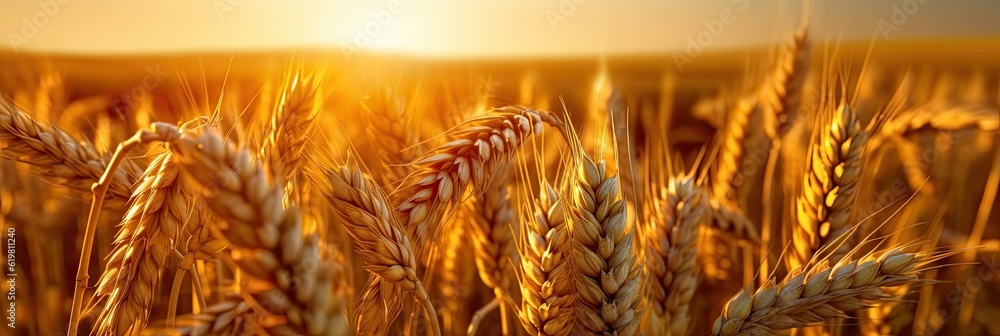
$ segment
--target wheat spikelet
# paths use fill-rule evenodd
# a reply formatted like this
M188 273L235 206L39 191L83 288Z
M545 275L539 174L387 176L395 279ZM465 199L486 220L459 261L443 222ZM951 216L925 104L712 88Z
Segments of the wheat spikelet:
M549 184L543 181L540 187L544 189L538 199L528 205L529 209L521 215L522 235L517 246L520 258L518 274L522 297L521 306L517 313L523 327L527 330L529 335L548 336L568 335L573 325L573 312L572 281L568 264L569 244L563 204L556 192Z
M503 107L491 111L485 115L471 119L443 136L451 141L431 151L412 163L416 170L407 177L393 195L398 205L396 209L409 233L419 255L427 243L436 241L440 235L441 219L449 209L461 202L470 183L475 193L480 193L485 189L498 167L505 165L528 136L541 131L543 121L558 126L559 121L547 113L520 107Z
M805 265L820 247L842 236L851 229L849 214L857 192L856 188L862 169L862 155L870 133L862 128L853 110L845 104L841 104L821 125L817 130L818 134L811 147L801 192L796 202L797 225L792 228L794 250L789 256L790 266ZM829 260L836 262L853 245L848 239L834 250Z
M169 142L175 159L195 184L204 190L206 204L218 217L227 222L218 228L229 242L233 260L250 279L245 289L255 300L261 313L274 314L260 324L272 334L301 334L328 335L337 329L330 317L334 315L334 302L329 269L320 258L316 238L303 238L301 231L301 222L295 209L291 207L287 210L282 207L282 189L272 185L261 167L252 164L249 152L223 143L221 138L209 131L198 135L188 132Z
M320 184L323 193L343 219L342 223L356 242L357 248L365 262L364 268L379 278L382 282L370 282L367 291L380 291L382 295L366 294L362 297L380 297L385 301L367 302L363 298L358 304L367 308L357 308L356 322L359 334L386 334L387 321L393 321L402 304L401 297L397 295L400 290L413 291L414 296L428 308L432 321L432 326L437 330L437 318L426 291L417 275L417 262L409 239L398 220L390 211L386 196L370 176L363 174L358 166L353 164L325 172L326 184ZM375 309L379 305L384 305L386 310L383 314L374 314L368 309Z
M179 168L172 162L170 153L166 152L157 156L144 173L139 185L130 201L130 206L121 224L121 228L115 241L116 246L109 258L108 265L98 285L97 294L102 297L107 296L108 303L98 318L96 333L102 335L123 335L132 329L141 330L147 322L157 284L167 259L171 257L172 246L189 217L191 210L186 199L186 193L178 178Z
M277 102L277 107L271 118L269 127L266 134L260 152L261 157L277 185L283 185L292 179L293 175L301 168L305 156L306 145L310 138L315 125L314 120L319 107L317 103L317 87L313 84L314 79L307 77L296 71L287 81L286 86Z
M97 152L90 143L77 140L57 127L36 122L31 116L4 99L0 99L0 145L3 149L0 154L4 158L25 162L31 165L33 173L45 178L54 180L84 194L90 193L90 186L100 178L107 166L106 158ZM131 189L141 170L135 163L127 160L113 177L109 191L111 197L124 200L131 196Z
M573 155L574 174L569 187L570 198L566 210L566 216L572 247L570 255L573 270L572 274L576 295L575 312L579 331L586 334L597 334L637 335L641 333L640 326L642 314L640 247L635 236L635 222L628 218L625 201L621 196L617 175L609 175L604 160L596 162L584 153L581 145L571 128L566 132Z
M870 253L854 260L845 260L831 267L828 260L796 268L780 281L770 277L758 290L745 289L731 299L713 327L712 335L769 335L779 330L801 327L820 322L827 318L846 317L845 313L867 308L880 302L894 299L888 288L904 285L920 283L919 274L928 269L930 263L956 253L952 251L906 253L901 246L876 253Z
M647 295L649 306L646 313L649 318L649 333L657 335L685 335L691 322L688 312L689 306L698 284L697 249L698 230L706 218L707 210L704 194L692 176L672 177L660 190L654 188L648 201L645 223L647 237L645 263L649 278L647 284Z

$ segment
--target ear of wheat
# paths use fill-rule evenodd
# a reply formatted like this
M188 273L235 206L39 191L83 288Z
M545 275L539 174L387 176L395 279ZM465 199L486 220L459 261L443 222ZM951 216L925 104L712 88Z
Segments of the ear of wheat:
M490 288L495 290L497 295L514 292L513 279L510 267L519 263L515 249L515 231L519 226L516 209L508 192L509 184L509 173L499 172L499 177L495 179L475 203L476 213L475 222L472 226L475 237L473 241L476 257L476 262L482 281Z
M635 219L628 216L625 202L620 193L617 175L609 175L604 160L596 162L584 153L581 145L571 127L566 132L571 150L574 166L567 198L566 219L571 239L570 257L576 296L575 312L579 331L586 334L600 334L641 335L640 324L643 315L642 302L640 246L635 236Z
M107 297L107 303L97 322L97 333L101 335L122 335L134 328L139 331L145 326L160 276L168 258L173 258L172 247L190 214L185 192L178 178L179 170L172 160L171 154L167 152L157 156L146 171L130 202L129 209L123 220L116 241L117 245L111 255L107 267L98 284L97 295Z
M401 298L398 294L399 290L412 291L414 295L427 309L435 335L440 335L437 317L426 291L417 275L417 264L413 249L409 239L398 220L390 211L386 197L378 185L355 165L350 165L335 170L327 171L325 175L327 183L320 183L321 190L343 219L342 223L353 238L365 263L364 268L379 278L382 282L369 282L368 292L380 291L382 293L365 293L359 303L362 308L357 309L356 321L359 334L385 334L388 321L394 320L402 303ZM380 314L376 312L380 306L387 310ZM370 302L379 298L383 301Z
M551 114L520 107L506 107L492 110L488 114L471 119L445 135L450 142L435 149L413 162L415 172L411 173L394 193L398 211L419 253L428 242L434 242L440 237L441 219L452 207L460 203L469 185L478 194L484 190L493 176L497 167L505 165L527 137L541 131L543 122L560 124Z
M571 253L564 211L564 204L555 190L547 182L541 181L541 195L527 206L521 217L522 231L520 240L517 246L520 258L518 277L520 284L522 299L518 315L524 328L532 335L546 335L557 336L568 335L574 325L572 277L568 261Z
M749 335L772 334L777 330L794 328L820 322L827 318L846 317L845 313L866 308L881 301L894 300L889 288L903 285L920 283L919 274L929 268L929 263L957 253L953 251L906 253L900 246L879 252L867 254L857 259L843 261L830 266L830 262L826 260L795 269L779 282L772 278L757 290L745 289L731 299L722 315L716 320L712 333L716 335Z
M808 68L811 45L809 44L807 27L803 25L783 47L778 56L778 64L771 76L758 95L762 100L762 104L767 112L765 116L764 129L769 138L773 140L780 139L782 135L786 133L788 124L798 105Z
M362 102L362 108L368 113L364 113L367 123L366 128L369 139L375 148L384 168L382 184L386 186L394 186L405 178L409 172L405 164L414 160L413 149L407 147L417 142L417 132L409 131L413 123L406 118L406 113L402 98L394 95L394 91L389 88L382 88L375 97Z
M740 184L736 182L739 175L744 154L744 142L748 136L748 128L749 120L758 103L756 98L752 96L744 96L736 99L727 116L726 121L718 139L721 148L711 183L713 214L717 220L712 223L727 231L735 233L741 237L746 237L752 240L759 240L756 230L750 221L733 204L736 199Z
M704 193L692 176L676 176L664 184L659 182L660 188L653 187L648 199L647 212L653 211L644 218L647 232L645 263L649 278L647 282L647 298L649 302L646 314L649 319L649 333L659 335L685 335L691 322L688 310L698 284L697 247L698 231L706 217L708 210Z
M226 223L218 228L230 244L233 260L251 279L245 288L255 300L255 309L264 314L277 314L261 321L261 326L275 334L296 334L327 335L339 328L332 323L334 301L329 270L320 259L316 239L302 237L300 219L294 208L284 209L282 205L282 190L271 183L260 166L251 163L250 153L244 149L236 149L211 132L204 132L200 136L189 132L169 143L176 161L194 184L203 191L207 207Z
M57 127L40 123L5 99L0 99L0 145L4 146L0 154L4 158L28 163L33 167L32 172L54 182L58 182L84 194L88 194L92 184L99 180L107 166L106 158L97 152L91 143L77 140ZM113 177L109 191L109 196L120 199L129 199L136 176L143 170L127 159Z
M842 104L832 113L827 114L825 122L817 129L818 135L811 148L801 193L796 202L797 226L792 227L794 252L789 255L789 261L791 266L806 265L820 247L846 234L851 228L850 217L851 207L857 195L857 186L862 170L862 155L870 133L862 128L853 111L849 106ZM837 242L838 246L829 258L833 263L838 260L854 245L847 239Z
M292 179L294 173L300 169L304 161L305 151L315 125L315 115L318 111L317 91L318 87L313 83L314 79L296 71L286 82L286 86L277 102L277 109L273 114L260 152L260 156L278 185L283 185Z

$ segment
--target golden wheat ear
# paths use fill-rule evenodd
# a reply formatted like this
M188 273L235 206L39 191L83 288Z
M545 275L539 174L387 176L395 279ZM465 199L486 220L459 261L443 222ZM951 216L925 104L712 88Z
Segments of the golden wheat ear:
M899 286L920 284L925 281L918 276L923 272L935 268L932 263L961 252L953 249L927 252L905 252L899 246L853 258L849 256L840 262L832 265L826 260L794 269L781 281L771 277L759 289L746 288L730 300L722 314L716 321L712 330L713 335L747 335L772 334L778 330L797 328L819 323L828 318L847 317L846 313L871 307L881 302L896 300L898 294L891 289Z
M359 302L356 319L359 334L382 334L387 332L385 322L394 320L402 305L402 298L396 293L400 290L412 291L414 296L425 307L435 335L441 335L437 314L423 285L417 274L417 261L409 238L396 217L391 212L387 198L379 185L356 164L350 163L344 166L328 170L324 173L326 183L319 183L322 192L340 216L347 232L352 236L365 263L364 267L381 281L370 280L370 284ZM386 307L382 314L375 313L380 305ZM377 298L382 298L383 302L370 302ZM393 293L374 293L378 291Z
M92 184L100 179L107 167L109 158L104 154L98 152L90 142L78 140L55 126L38 122L27 113L6 99L0 99L0 145L2 158L28 163L32 173L57 184L66 186L83 194L90 194ZM142 173L142 168L130 160L125 160L118 171L112 177L108 193L110 197L125 200L132 196L132 189L137 177Z
M413 241L417 253L421 255L427 244L437 242L441 234L442 218L455 206L463 201L467 190L471 187L474 194L481 194L492 179L498 167L506 165L527 138L531 135L541 132L543 123L558 125L562 123L548 113L512 106L495 109L484 115L470 119L444 135L449 142L427 153L412 163L415 169L393 194L397 211Z

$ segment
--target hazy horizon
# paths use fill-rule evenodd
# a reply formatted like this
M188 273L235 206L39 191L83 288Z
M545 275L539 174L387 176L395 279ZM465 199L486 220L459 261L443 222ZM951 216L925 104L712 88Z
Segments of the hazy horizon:
M344 53L371 51L442 57L529 57L656 53L689 49L718 50L766 44L787 36L800 21L801 2L767 2L755 0L710 0L695 4L654 2L637 0L616 2L593 0L530 1L387 0L366 2L298 0L279 3L250 0L185 0L157 3L104 0L43 0L0 4L0 30L5 37L0 49L45 53L78 54L143 54L226 51L262 51L292 48L338 48ZM913 40L918 39L1000 37L1000 25L993 24L993 13L1000 12L999 1L975 0L941 2L928 0L872 1L853 0L847 1L815 1L810 11L810 32L816 40L867 40L877 33L881 39Z

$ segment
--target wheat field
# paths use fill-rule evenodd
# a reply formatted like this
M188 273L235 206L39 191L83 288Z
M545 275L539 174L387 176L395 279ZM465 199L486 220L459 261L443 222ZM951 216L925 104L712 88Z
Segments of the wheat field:
M8 279L4 334L31 335L774 335L1000 335L1000 217L993 211L1000 178L1000 53L961 45L947 47L971 52L948 57L909 45L816 41L802 28L782 44L738 54L711 54L679 72L668 57L559 61L455 63L376 56L339 65L323 53L141 57L111 61L86 58L7 55L0 82L0 221L7 239Z

